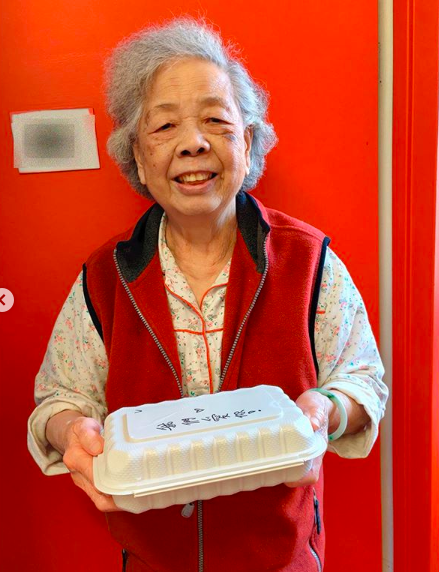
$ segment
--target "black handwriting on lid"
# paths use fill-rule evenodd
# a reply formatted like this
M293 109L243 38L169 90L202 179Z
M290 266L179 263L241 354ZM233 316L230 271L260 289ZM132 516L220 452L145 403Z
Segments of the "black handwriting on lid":
M229 418L229 413L222 415L213 414L212 417L213 421L218 421L222 419L225 419Z
M187 426L198 423L204 422L209 423L213 422L217 423L223 420L231 419L232 414L229 412L225 413L215 413L211 415L200 418L195 417L181 418L180 421L182 425ZM173 429L177 428L177 425L173 421L169 422L163 422L156 426L157 430L166 431L168 430L172 432ZM234 417L239 418L243 418L253 414L257 412L261 412L263 410L247 410L243 409L241 410L233 412ZM204 409L195 409L195 413L199 413L205 410ZM143 410L137 410L134 412L140 412Z
M193 417L189 418L185 418L181 419L182 424L185 425L190 425L196 423L200 423L200 420L197 419Z
M174 422L163 422L157 426L157 429L166 431L167 430L172 431L172 429L176 428L176 426Z
M235 411L234 413L235 417L242 418L247 416L247 413L243 410L239 410L241 411Z

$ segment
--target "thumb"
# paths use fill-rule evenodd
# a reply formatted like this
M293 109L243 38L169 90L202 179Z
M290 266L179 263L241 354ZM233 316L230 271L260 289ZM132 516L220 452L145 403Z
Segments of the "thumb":
M320 430L322 426L322 421L323 421L318 414L320 412L316 411L306 412L305 414L309 419L311 423L313 430L316 431Z
M310 421L314 431L319 431L327 425L327 410L325 400L328 399L319 393L307 391L300 395L295 404L301 409L303 413Z
M104 440L100 434L101 426L95 419L88 418L78 427L76 429L76 433L80 444L88 454L95 456L103 452L104 444Z

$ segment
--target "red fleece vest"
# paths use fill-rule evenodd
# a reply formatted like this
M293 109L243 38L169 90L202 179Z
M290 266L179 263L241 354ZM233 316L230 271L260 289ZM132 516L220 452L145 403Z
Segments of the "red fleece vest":
M245 209L257 214L259 222L243 231L241 225L234 251L226 297L222 358L222 368L226 364L232 345L237 343L221 391L264 384L279 385L294 401L302 392L318 384L309 331L311 306L324 240L321 232L282 213L268 209L247 196ZM317 572L322 569L324 552L324 531L317 531L313 487L322 506L323 477L316 485L291 489L283 485L219 497L196 504L192 517L183 518L180 505L136 515L125 512L109 513L107 517L111 534L128 552L126 570L132 572L241 572L272 571ZM86 297L96 322L100 322L109 363L106 395L110 413L122 407L182 398L175 375L181 378L177 349L157 249L137 278L127 282L134 300L172 364L175 373L141 319L119 277L112 252L120 240L128 241L137 232L130 231L110 241L91 255L86 264ZM255 249L262 253L261 231L265 229L269 265L264 284L236 342L236 335L261 283L262 269L255 263L255 250L248 246L253 232ZM136 249L130 247L127 254L135 261ZM140 236L140 241L147 241L148 227L146 223L145 237Z

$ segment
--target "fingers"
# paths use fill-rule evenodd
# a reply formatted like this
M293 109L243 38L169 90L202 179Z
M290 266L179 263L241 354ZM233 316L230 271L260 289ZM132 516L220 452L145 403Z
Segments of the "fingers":
M93 472L93 457L79 446L73 446L66 451L64 458L64 462L70 471L74 483L82 489L91 499L99 510L105 512L119 510L115 504L111 496L103 493L97 490L94 485Z
M78 417L72 423L69 429L68 440L68 445L62 460L71 473L71 476L75 484L83 490L90 498L98 509L103 512L108 512L120 510L115 504L112 497L97 490L94 485L93 472L93 457L98 455L103 451L104 441L100 433L101 425L94 419L82 417Z
M63 457L63 461L71 473L80 473L91 483L93 483L93 457L89 455L79 444L69 447Z
M102 512L112 512L121 510L116 505L112 497L103 493L99 491L81 474L77 472L73 472L71 476L75 484L85 492L93 502L98 509Z
M320 471L324 454L313 459L312 466L310 470L299 480L294 482L285 483L285 485L291 488L308 485L316 483L319 479Z
M329 423L329 417L333 404L327 397L317 392L307 391L299 396L295 403L310 420L313 430L322 434L327 442ZM293 487L304 486L316 483L318 481L324 453L313 459L311 469L299 480L295 482L285 483L288 487Z
M101 426L95 419L81 417L73 422L68 439L68 446L63 457L64 463L71 472L78 472L82 474L93 484L93 469L92 458L103 451L104 441L100 433Z
M120 510L115 504L111 496L103 493L97 490L94 485L93 472L93 457L90 455L78 444L70 447L66 452L63 458L64 463L71 472L71 476L75 484L81 488L91 499L99 510L105 512Z
M309 418L314 431L322 431L322 433L327 432L329 424L329 417L331 410L334 406L330 399L318 392L306 391L297 398L296 404L308 418Z

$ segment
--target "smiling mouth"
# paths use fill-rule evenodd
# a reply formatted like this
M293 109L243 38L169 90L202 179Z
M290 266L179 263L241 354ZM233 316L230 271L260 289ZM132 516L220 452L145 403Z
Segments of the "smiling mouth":
M210 173L208 174L196 174L198 175L193 174L180 176L174 178L173 180L181 184L189 185L194 186L202 184L209 180L210 180L217 176L217 173Z

